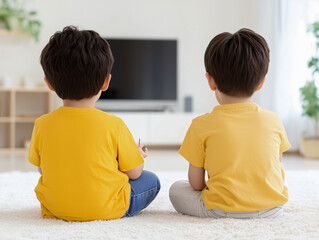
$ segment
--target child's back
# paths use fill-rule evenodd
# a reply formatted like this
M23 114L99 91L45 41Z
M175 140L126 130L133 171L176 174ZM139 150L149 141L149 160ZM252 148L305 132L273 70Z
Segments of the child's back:
M206 74L210 87L215 92L217 100L221 105L214 108L212 112L194 119L186 135L179 152L189 163L189 182L177 182L170 188L170 198L176 210L183 213L203 217L234 217L238 218L261 217L276 217L282 214L282 205L288 201L288 190L284 183L284 173L281 162L281 153L289 149L290 145L283 126L278 116L274 113L262 109L252 101L253 92L260 89L264 83L269 61L269 52L267 44L262 37L248 29L243 29L232 35L225 33L218 35L212 40L205 53ZM209 179L205 182L205 171L206 171Z
M67 27L62 31L53 35L41 54L41 64L44 70L46 83L50 89L55 91L63 101L63 106L37 119L35 123L30 146L28 160L39 168L41 175L35 191L38 199L41 203L41 213L43 217L80 221L112 219L135 215L150 204L156 196L160 188L159 179L151 172L143 171L144 161L147 152L141 145L137 146L128 129L121 119L113 115L101 111L94 108L96 102L100 96L101 91L106 91L109 85L111 77L110 73L113 62L113 57L108 43L94 31L80 31L73 27Z
M42 216L47 217L56 217L68 220L79 220L110 219L122 217L128 208L130 195L130 184L123 172L144 163L129 132L122 120L113 115L105 113L94 108L82 108L62 107L52 112L39 118L35 124L33 140L30 149L29 160L35 165L41 165L43 177L37 186L35 190L42 204Z
M203 190L202 195L205 206L210 209L218 208L227 211L256 211L275 207L283 204L287 201L288 197L287 189L284 185L284 179L281 162L278 159L278 153L289 149L289 145L286 141L284 129L278 116L271 112L261 109L257 104L251 103L243 103L241 104L233 104L221 105L214 108L213 112L194 119L189 129L179 153L183 156L194 166L199 167L204 167L210 177L206 183L207 187ZM203 147L206 148L203 155ZM194 139L198 139L195 143Z

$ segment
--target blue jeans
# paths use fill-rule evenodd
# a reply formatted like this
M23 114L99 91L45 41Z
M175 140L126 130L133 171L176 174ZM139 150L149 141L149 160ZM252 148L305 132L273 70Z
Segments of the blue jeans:
M154 173L144 170L139 178L135 180L129 180L131 187L130 205L127 211L123 217L133 216L134 215L138 213L145 208L154 200L158 193L160 189L160 182L158 178Z

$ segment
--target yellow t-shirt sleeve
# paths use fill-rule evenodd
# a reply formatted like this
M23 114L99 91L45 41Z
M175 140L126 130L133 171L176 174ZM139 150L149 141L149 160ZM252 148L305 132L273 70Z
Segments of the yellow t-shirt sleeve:
M121 123L118 139L118 159L119 169L120 171L125 172L131 170L144 163L144 159L143 158L138 150L137 146L129 130L125 124L124 122Z
M281 134L281 142L280 149L280 153L282 153L286 151L291 148L291 146L288 140L287 134L286 133L284 129L283 130Z
M187 132L183 142L179 150L179 154L181 155L194 166L197 167L204 167L204 150L202 142L196 130L196 128L193 121Z
M39 145L39 140L38 129L37 120L34 125L34 126L31 139L28 156L28 161L32 164L39 167L40 165Z
M278 115L278 119L280 126L280 131L279 129L280 133L281 140L280 149L280 153L282 153L288 150L291 146L288 140L288 138L284 127Z

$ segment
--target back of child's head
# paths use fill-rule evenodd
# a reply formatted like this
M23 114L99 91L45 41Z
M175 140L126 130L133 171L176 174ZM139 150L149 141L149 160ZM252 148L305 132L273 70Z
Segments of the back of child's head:
M78 100L92 97L99 92L108 74L110 74L112 66L114 61L110 47L106 40L94 31L86 30L79 31L75 26L69 26L64 28L62 32L58 31L50 38L49 42L42 51L40 59L41 64L48 82L49 82L59 97L63 99Z
M269 49L266 40L260 35L249 29L244 28L233 34L226 32L219 34L212 39L207 48L205 54L205 62L206 72L213 77L218 90L226 95L240 97L247 97L252 96L254 92L260 84L268 71L269 61Z

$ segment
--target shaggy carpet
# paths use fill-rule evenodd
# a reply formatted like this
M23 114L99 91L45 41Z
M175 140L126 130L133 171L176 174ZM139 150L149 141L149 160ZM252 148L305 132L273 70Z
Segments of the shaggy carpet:
M158 175L161 180L162 188L156 200L146 209L136 216L129 218L107 221L77 222L68 222L61 220L42 219L40 215L40 207L33 191L39 177L38 173L34 172L23 173L19 172L0 173L0 240L13 239L21 240L30 239L77 239L194 239L319 239L319 171L287 171L285 176L290 193L290 201L286 204L284 217L280 219L253 219L247 220L225 219L201 219L176 213L170 203L168 196L168 188L175 180L186 179L186 172L159 172Z

